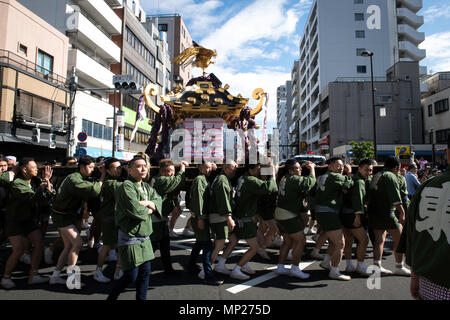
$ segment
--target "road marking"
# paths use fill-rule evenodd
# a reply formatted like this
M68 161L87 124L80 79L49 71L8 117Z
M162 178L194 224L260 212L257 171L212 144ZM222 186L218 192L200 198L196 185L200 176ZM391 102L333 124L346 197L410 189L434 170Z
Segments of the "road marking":
M184 249L188 251L192 251L192 248L188 246L183 245L178 243L172 243L169 245L179 248Z
M226 290L229 292L235 294L239 293L252 287L269 280L274 278L278 276L274 271L271 272L243 283L232 287ZM314 262L301 262L299 266L301 270L303 270L316 261L312 261ZM274 267L271 267L265 269L267 270L273 270L277 268L275 265ZM290 269L290 265L285 265L286 269Z

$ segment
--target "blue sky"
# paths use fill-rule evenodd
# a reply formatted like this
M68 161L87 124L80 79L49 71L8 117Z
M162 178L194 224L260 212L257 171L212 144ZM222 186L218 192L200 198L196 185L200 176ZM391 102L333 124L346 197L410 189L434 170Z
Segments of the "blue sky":
M290 73L294 60L299 58L299 39L303 31L312 0L140 0L141 5L148 14L163 13L178 13L183 17L194 40L207 48L216 49L218 53L215 65L206 70L212 72L230 86L230 92L236 96L239 92L245 97L250 97L254 88L261 87L269 93L269 133L276 124L276 88L290 78ZM424 16L425 24L418 30L425 32L426 40L420 47L427 50L427 58L420 63L427 66L429 72L450 71L450 0L423 0L423 9L418 13ZM263 116L257 116L257 122L261 124ZM250 100L250 107L254 106L258 102Z

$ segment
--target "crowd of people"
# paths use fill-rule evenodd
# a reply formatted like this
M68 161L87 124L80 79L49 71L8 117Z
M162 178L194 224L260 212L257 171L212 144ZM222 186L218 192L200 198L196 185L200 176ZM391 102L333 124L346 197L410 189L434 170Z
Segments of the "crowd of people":
M367 277L371 275L365 262L369 240L373 247L373 263L381 274L411 277L411 292L415 298L435 298L428 288L440 285L440 297L450 298L449 278L436 271L450 266L450 231L446 225L441 226L447 241L435 225L421 221L433 212L420 194L436 194L434 212L444 220L445 212L439 213L435 211L450 209L450 168L421 182L417 174L420 164L410 164L407 173L402 172L399 159L392 157L387 158L382 169L374 174L375 160L363 159L354 168L336 156L326 161L327 171L318 177L314 163L288 160L281 169L274 165L249 164L245 166L245 173L236 177L238 165L232 160L224 161L219 172L215 163L207 162L198 165L198 174L186 190L185 205L191 213L185 229L193 232L185 234L196 238L185 271L196 274L205 284L220 285L224 283L224 275L243 281L255 274L249 263L255 255L270 259L265 249L281 239L275 273L307 280L311 276L299 267L306 244L306 234L315 233L315 246L309 256L320 261L320 267L327 270L330 279L349 282L354 273ZM170 243L176 220L182 212L179 195L186 183L186 161L177 165L169 159L160 160L158 174L150 177L150 158L141 153L127 162L115 158L69 157L62 163L66 167L74 167L75 171L66 176L54 176L50 165L39 171L35 159L28 158L0 157L0 205L2 242L8 239L12 249L5 266L0 285L7 290L16 287L11 275L19 260L30 265L28 285L45 283L66 285L74 274L80 250L83 246L82 229L89 227L87 246L98 249L97 268L93 276L96 281L106 283L112 281L103 274L104 262L116 261L113 287L107 299L115 300L130 283L136 283L136 299L146 300L154 251L159 250L164 272L169 275L176 273L172 266ZM392 238L396 269L390 270L381 265L387 232ZM227 261L240 240L245 240L249 246L231 270L227 266ZM44 247L50 217L60 236L51 246ZM42 258L48 265L56 264L51 277L38 275ZM427 257L423 256L417 241L428 247ZM345 259L345 272L341 273L339 264ZM356 245L356 264L353 263L353 245ZM319 252L328 241L325 255ZM202 251L202 267L197 266ZM89 226L88 219L91 214L94 222ZM285 267L288 260L292 261L290 268ZM438 257L433 257L433 250L437 250ZM62 276L66 266L67 279ZM442 190L437 193L430 188ZM428 230L431 236L423 235ZM58 259L53 261L56 251Z

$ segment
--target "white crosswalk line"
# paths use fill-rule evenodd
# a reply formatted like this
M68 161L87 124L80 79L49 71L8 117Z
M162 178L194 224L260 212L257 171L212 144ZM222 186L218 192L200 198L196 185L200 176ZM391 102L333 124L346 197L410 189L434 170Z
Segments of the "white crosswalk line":
M228 292L235 294L239 293L252 287L269 280L274 278L278 276L274 271L271 272L264 275L245 282L227 289ZM310 265L314 263L315 262L301 262L299 265L300 269L302 270ZM273 270L277 268L275 265L274 267L271 267L265 269L267 270ZM290 269L290 265L285 265L286 269Z

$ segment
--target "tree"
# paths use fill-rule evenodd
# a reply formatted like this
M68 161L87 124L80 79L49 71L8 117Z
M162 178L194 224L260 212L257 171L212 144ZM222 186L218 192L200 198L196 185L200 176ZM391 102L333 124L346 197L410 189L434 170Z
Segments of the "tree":
M349 143L352 148L350 151L353 153L352 157L354 161L354 164L358 164L360 160L367 158L372 159L374 158L374 147L373 142L360 142L352 141Z

